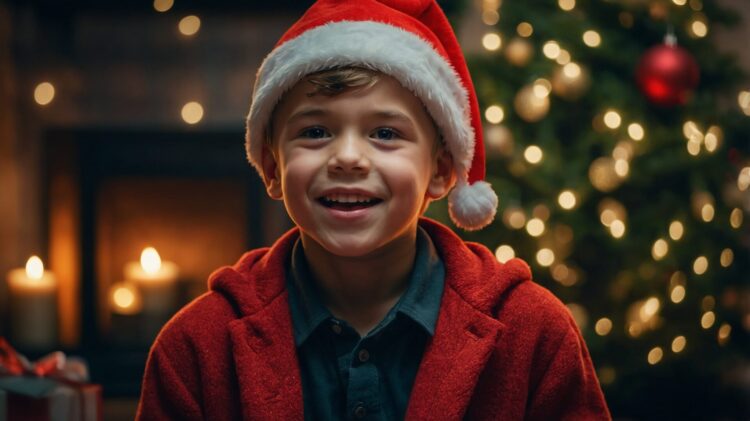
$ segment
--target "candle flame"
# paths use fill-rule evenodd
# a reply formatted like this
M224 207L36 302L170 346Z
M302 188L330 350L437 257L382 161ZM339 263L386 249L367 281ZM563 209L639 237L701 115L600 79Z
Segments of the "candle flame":
M44 273L44 268L42 260L37 256L34 255L29 258L26 264L26 273L28 278L36 280L42 280Z
M161 259L158 253L154 247L148 247L143 250L141 255L140 262L142 267L145 272L152 275L156 273L160 270L161 266Z
M127 309L133 305L135 301L135 296L134 292L130 289L122 286L115 289L113 293L113 300L115 304L119 307L123 309Z

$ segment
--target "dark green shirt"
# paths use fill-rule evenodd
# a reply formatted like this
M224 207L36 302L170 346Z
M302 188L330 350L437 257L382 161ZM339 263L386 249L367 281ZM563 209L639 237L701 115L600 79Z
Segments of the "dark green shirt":
M333 420L356 419L387 420L403 419L411 390L427 342L434 333L444 285L444 267L428 234L420 227L417 234L417 247L415 261L407 289L396 304L376 327L363 338L345 321L335 318L323 304L305 258L301 240L294 245L286 282L303 387L304 412L306 420Z

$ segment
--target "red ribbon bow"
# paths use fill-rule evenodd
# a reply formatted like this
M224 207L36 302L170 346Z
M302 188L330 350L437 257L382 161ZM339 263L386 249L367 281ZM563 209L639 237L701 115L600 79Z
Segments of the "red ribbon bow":
M30 375L40 377L49 377L74 381L81 382L86 380L88 376L87 369L84 363L76 361L68 361L65 354L59 351L53 352L32 363L27 358L20 354L2 337L0 337L0 376L5 375L17 376Z

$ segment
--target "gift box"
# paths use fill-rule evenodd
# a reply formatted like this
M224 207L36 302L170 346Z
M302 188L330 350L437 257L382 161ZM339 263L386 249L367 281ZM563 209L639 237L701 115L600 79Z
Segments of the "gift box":
M4 339L0 336L0 421L102 421L102 386L88 383L88 368L83 360L67 357L61 352L52 353L36 362L31 363L24 357L13 350Z
M99 385L83 383L65 383L45 378L25 377L8 377L0 379L0 420L15 421L102 421L102 391Z

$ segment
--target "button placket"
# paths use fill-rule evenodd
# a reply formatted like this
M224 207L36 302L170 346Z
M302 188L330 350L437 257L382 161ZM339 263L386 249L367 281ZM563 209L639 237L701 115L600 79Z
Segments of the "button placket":
M354 417L358 419L364 418L367 414L367 410L362 402L359 402L353 411Z
M360 362L364 363L368 361L370 357L370 354L368 350L366 349L361 349L358 353L358 358Z

